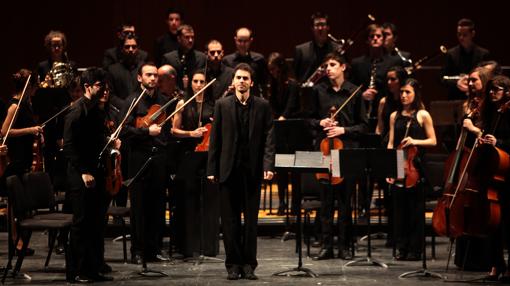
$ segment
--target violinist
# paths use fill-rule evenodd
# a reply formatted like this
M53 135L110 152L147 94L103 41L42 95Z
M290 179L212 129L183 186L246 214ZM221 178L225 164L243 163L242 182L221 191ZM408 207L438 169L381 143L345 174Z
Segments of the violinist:
M42 128L36 124L32 108L31 99L38 87L38 78L30 71L26 69L21 69L13 75L14 93L10 101L5 118L2 124L1 133L4 138L7 151L8 163L7 163L3 178L6 178L12 175L17 175L21 179L24 173L30 172L33 160L33 145L35 140L42 132ZM28 83L27 88L21 102L20 101L24 87L31 74L30 81ZM33 255L35 250L27 248L27 255ZM17 251L21 249L23 241L16 246ZM7 133L9 126L14 119L12 126L8 134ZM17 108L18 110L15 118L13 118ZM15 236L11 239L15 240Z
M354 148L358 146L356 136L367 131L367 120L365 110L360 93L356 95L344 108L334 120L330 118L330 109L342 105L357 87L345 79L344 74L346 67L346 60L337 53L330 53L325 58L326 71L329 81L313 86L314 97L313 116L309 123L318 131L318 143L324 138L337 138L342 140L345 148ZM334 204L334 198L338 200L340 214L339 239L339 258L348 259L352 258L349 248L352 239L351 232L352 223L351 214L351 195L355 187L354 181L345 179L343 183L331 186L327 181L322 186L320 194L321 198L321 207L320 211L322 235L323 240L321 252L313 259L320 260L333 258L333 240L334 230L333 226Z
M421 159L423 152L423 148L432 147L436 145L436 138L432 119L430 115L424 108L421 98L421 91L420 86L417 80L409 78L402 85L400 92L400 100L397 106L397 110L391 114L390 118L389 141L387 147L389 149L403 148L408 155L412 152L407 152L407 148L418 148L418 155L413 159L409 158L411 166L408 169L414 169L419 178L413 187L409 187L407 183L403 184L398 183L393 179L388 179L388 183L393 184L392 191L394 200L394 239L398 252L396 258L398 260L420 260L422 254L423 228L424 218L424 192L421 183L423 179L423 173L421 170ZM412 175L406 173L406 177Z
M176 206L183 211L185 222L182 229L184 238L182 247L183 255L188 258L199 251L200 226L198 222L201 220L200 213L200 196L201 188L205 188L198 175L193 175L203 172L206 166L198 164L192 168L186 162L195 151L196 146L202 141L203 137L208 130L204 125L211 122L214 109L214 101L208 97L206 92L201 92L188 104L174 116L172 124L172 133L175 137L182 138L181 143L180 165L177 174L178 183L182 185L179 192L182 196L183 201L183 205ZM193 72L191 80L191 87L186 95L186 98L179 101L176 108L180 108L184 103L189 98L202 89L206 85L204 70L197 70ZM217 236L217 231L210 233L204 233L203 246L204 253L208 256L216 256L216 247L209 244L209 241L214 241ZM204 205L204 212L209 216L213 216L212 209L216 211L216 221L211 222L218 226L219 208L213 208L213 201L209 198ZM204 198L210 195L209 189L204 193Z
M105 123L105 112L102 107L108 99L107 73L103 69L93 67L87 69L82 75L81 82L85 91L83 99L74 104L65 119L63 149L68 162L67 175L69 190L73 212L73 223L70 236L71 254L71 260L69 264L72 282L85 283L99 281L110 281L114 278L103 275L104 259L104 238L105 220L108 203L108 196L105 190L105 171L99 161L99 155L107 139L108 132ZM117 145L121 143L117 141Z
M498 148L507 153L510 153L510 114L507 109L510 105L510 80L507 76L496 76L487 83L486 98L483 103L481 109L481 115L482 129L486 131L478 139L480 144L489 144ZM491 268L487 278L489 280L499 280L505 283L510 283L510 272L504 258L504 245L510 242L507 235L503 235L508 229L510 218L509 196L506 192L508 189L508 176L505 182L502 182L503 186L500 186L499 199L501 208L502 218L501 222L495 232L489 234L490 246L490 250L489 259Z
M161 253L163 230L165 223L165 196L167 177L166 159L167 135L170 131L170 126L166 124L160 127L157 123L152 123L147 127L135 127L136 119L146 117L150 108L155 105L163 106L169 100L157 89L158 72L157 67L152 63L146 63L141 65L138 71L137 79L139 84L134 93L126 99L121 115L126 115L131 102L141 94L143 88L147 90L127 120L120 139L128 140L130 144L128 170L128 178L133 178L142 168L149 158L153 158L130 188L132 242L131 247L132 262L136 264L142 264L142 259L149 261L167 261L168 259Z

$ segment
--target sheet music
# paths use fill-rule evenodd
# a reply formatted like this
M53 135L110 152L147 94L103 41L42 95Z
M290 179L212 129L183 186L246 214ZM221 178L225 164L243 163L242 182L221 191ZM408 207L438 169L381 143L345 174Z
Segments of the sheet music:
M331 160L332 176L335 177L340 177L340 167L339 154L339 150L337 149L332 149L331 152Z
M320 152L300 151L296 151L295 162L295 166L298 167L325 167L329 169L329 164L325 164L326 160L323 159L323 154Z
M279 168L288 167L294 167L295 159L295 155L293 154L276 154L275 159L275 167Z
M401 179L405 177L404 168L404 154L403 150L399 149L401 150L396 150L397 160L397 178Z

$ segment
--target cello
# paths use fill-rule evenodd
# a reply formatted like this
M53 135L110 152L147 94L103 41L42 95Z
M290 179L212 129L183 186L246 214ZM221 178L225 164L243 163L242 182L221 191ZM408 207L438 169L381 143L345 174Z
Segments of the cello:
M326 158L329 156L330 160L329 164L330 166L330 170L332 170L331 166L332 162L330 157L331 155L331 150L338 150L343 149L343 143L340 139L336 138L323 138L320 144L320 149L322 153L324 158ZM334 121L336 117L340 112L350 101L357 93L362 87L360 84L335 112L334 106L330 108L331 115L330 120ZM340 177L334 177L329 173L316 173L316 179L320 181L321 180L325 180L329 181L333 185L340 184L344 179Z

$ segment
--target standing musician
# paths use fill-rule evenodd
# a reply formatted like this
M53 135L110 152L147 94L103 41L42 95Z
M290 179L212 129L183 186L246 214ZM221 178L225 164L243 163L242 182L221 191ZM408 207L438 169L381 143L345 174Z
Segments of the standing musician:
M405 69L399 66L395 66L388 69L386 76L386 96L379 101L378 112L378 119L375 133L381 135L382 139L382 146L387 148L389 133L390 115L395 111L400 103L400 89L402 85L407 79L408 75ZM393 245L393 236L392 232L393 220L393 206L387 182L383 179L378 181L378 187L383 190L384 198L383 204L387 215L389 228L387 234L386 246L390 246ZM370 199L373 196L369 195Z
M10 124L14 120L7 139L3 138L2 140L5 144L4 153L6 149L9 162L6 166L3 178L6 178L12 175L17 175L21 179L24 173L30 172L32 165L34 156L33 151L33 145L38 136L42 136L42 127L37 125L34 116L32 109L31 99L38 87L38 78L30 71L26 69L21 69L13 75L14 90L1 130L2 137L5 137ZM24 88L30 75L32 75L28 84L22 102L20 99ZM27 255L34 255L34 250L27 247ZM16 246L17 251L21 250L23 241ZM15 231L14 229L12 239L15 240ZM18 110L15 118L16 108ZM2 181L2 186L6 183Z
M330 138L337 138L342 140L345 148L357 148L356 136L367 131L367 120L364 106L360 94L356 94L345 106L336 118L331 119L330 111L332 107L339 108L355 90L356 86L345 79L346 60L337 53L330 53L325 58L326 72L329 80L313 87L315 102L313 117L310 124L316 129L322 129L324 132L318 132L318 143L325 137ZM355 187L354 181L346 179L344 183L330 186L329 182L323 182L321 190L321 207L320 211L323 245L319 253L313 260L333 259L333 236L334 198L338 199L340 223L339 232L339 257L343 259L352 259L349 249L351 241L351 228L352 224L351 213L351 195Z
M212 84L211 88L206 91L206 94L211 94L210 98L216 100L223 96L232 89L231 87L233 71L233 68L228 66L223 62L224 54L224 50L222 44L217 40L213 39L208 42L207 47L207 71L206 69L207 79L205 80L209 81L214 78L218 79Z
M402 148L408 156L409 164L412 164L418 173L419 178L411 188L406 183L402 184L396 183L394 179L388 179L388 183L395 185L392 187L394 202L394 238L398 252L396 258L398 260L417 260L421 259L424 230L424 192L421 184L423 177L421 159L423 152L422 148L432 147L436 145L436 139L431 116L424 108L421 98L421 91L420 86L417 80L409 78L402 85L400 92L400 100L396 111L391 114L389 128L389 140L387 148L392 149ZM410 148L418 148L416 156L411 160ZM407 172L405 176L410 176Z
M204 197L211 195L209 190L205 191L200 188L207 188L200 178L203 174L205 166L199 165L178 172L179 182L183 183L183 188L178 192L183 192L184 204L176 207L182 209L185 221L183 232L184 237L182 250L185 257L191 256L199 251L200 225L206 223L203 219L207 219L208 224L214 224L217 229L208 236L204 236L203 246L204 253L208 256L216 256L216 247L204 247L210 241L214 241L219 227L218 221L219 213L209 223L208 218L215 215L210 210L218 211L218 207L212 209L215 198L208 199L205 205L207 217L201 218L200 205L200 192L203 191ZM195 99L174 115L172 126L172 133L175 137L182 138L181 159L181 170L187 165L186 158L190 158L196 147L204 138L204 134L209 132L205 125L212 122L212 118L214 109L214 100L203 94L208 92L200 92ZM206 83L204 70L196 70L192 75L191 86L185 98L179 101L176 108L181 108L185 101L202 89Z
M273 123L270 105L265 99L251 95L250 88L253 84L253 71L248 64L240 63L234 70L233 84L235 88L235 95L216 100L213 125L211 133L207 174L210 181L218 180L220 185L221 213L226 257L225 264L228 274L227 279L234 280L241 278L253 280L258 279L254 272L258 264L257 259L257 224L260 201L260 195L261 179L271 180L274 172L275 150L273 131ZM241 213L244 217L244 228L241 223Z
M168 64L175 68L177 72L177 83L179 88L184 90L188 88L189 84L189 80L193 71L200 68L204 68L207 58L203 52L198 51L194 48L195 40L195 35L193 27L189 25L183 24L177 28L177 40L179 44L179 49L164 54L162 60L162 64Z
M294 79L290 77L288 66L283 55L277 52L272 52L268 58L268 65L269 77L267 91L267 97L271 105L273 113L273 118L276 120L284 120L290 118L295 117L298 110L298 100L299 88L298 84ZM288 176L288 172L279 172L277 178L279 205L277 215L283 215L287 207L285 200L285 196L288 190L289 179ZM292 208L297 210L299 202L295 201L296 196L293 196Z
M114 278L102 275L104 260L104 236L105 220L109 199L108 195L105 190L105 170L99 156L102 149L107 140L108 131L105 124L105 106L108 101L109 92L107 82L107 73L102 69L93 67L87 69L82 75L81 82L85 91L83 99L72 105L70 112L65 116L63 152L68 160L67 176L73 212L73 222L70 235L71 253L71 259L69 272L73 274L71 282L85 283L97 281L112 281ZM121 147L118 139L115 143L116 148Z
M142 171L136 181L130 189L132 243L131 247L132 263L141 264L143 259L147 261L164 261L169 260L161 254L163 231L165 220L165 193L167 182L166 153L168 134L171 130L169 125L158 126L158 124L150 122L148 127L137 127L135 122L139 119L147 118L149 109L155 105L162 106L169 101L157 88L158 72L157 67L151 63L146 63L141 65L138 71L138 78L139 86L131 96L126 99L126 104L121 113L126 115L130 105L141 93L143 89L147 89L139 103L128 118L125 127L120 137L130 142L130 148L128 168L128 178L133 178L138 172ZM143 171L142 168L150 157L151 160Z
M507 76L496 76L487 83L486 96L481 108L481 128L485 131L478 140L480 144L489 144L498 148L505 152L507 157L510 152L510 113L507 111L510 106L510 80ZM505 234L509 225L510 215L509 201L510 197L506 192L508 189L508 181L499 183L502 185L496 187L500 189L499 195L502 217L501 222L494 233L489 234L490 248L489 260L491 268L486 280L499 280L505 283L510 282L510 272L504 258L504 245L509 243L508 234ZM508 174L506 179L508 180Z
M385 81L387 69L393 66L402 66L402 59L390 56L386 51L384 45L385 37L383 31L383 27L377 24L372 24L367 27L367 34L368 52L367 54L353 59L351 63L352 69L350 73L350 81L358 85L362 84L365 88L363 92L363 98L365 101L369 124L369 131L374 132L377 122L377 107L380 99L383 95L383 91L385 87Z

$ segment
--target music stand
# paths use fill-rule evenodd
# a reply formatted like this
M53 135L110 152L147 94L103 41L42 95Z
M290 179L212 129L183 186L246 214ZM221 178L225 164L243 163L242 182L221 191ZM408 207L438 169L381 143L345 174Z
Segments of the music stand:
M288 119L284 120L274 120L275 150L277 154L295 154L296 151L311 151L313 148L313 137L311 133L305 131L310 129L307 122L303 119ZM301 202L294 198L294 190L298 188L296 185L298 184L296 176L300 176L300 174L296 175L291 175L291 181L293 193L293 197L292 202L289 202L288 189L286 193L287 206L292 208L294 201L297 205ZM282 236L282 242L292 238L295 234L287 230ZM288 230L290 224L289 211L287 208L286 215L286 226ZM288 172L283 170L281 171L286 173Z
M340 171L341 177L355 179L366 179L366 192L370 194L371 183L372 179L392 177L398 177L397 155L396 150L392 149L359 148L361 149L344 149L339 151ZM367 254L365 258L357 259L346 263L345 266L355 265L361 262L365 262L370 265L388 268L388 265L378 260L371 257L371 236L370 230L371 220L370 209L367 213Z
M329 164L326 164L327 160L324 160L322 152L303 152L297 151L295 155L291 154L276 154L275 163L275 168L279 170L298 173L297 180L297 184L294 195L296 195L298 200L301 201L301 178L299 175L302 173L306 173L329 172ZM319 276L311 270L302 266L302 233L301 214L301 210L298 210L296 217L296 243L298 255L298 266L290 269L274 273L273 276L287 275L287 273L294 272L303 272L306 276L315 278Z
M196 266L206 261L219 262L224 262L224 260L219 258L207 256L204 255L204 246L205 238L204 240L205 208L204 194L206 187L206 174L205 170L207 165L208 156L208 152L189 152L185 154L178 172L177 176L185 179L186 180L195 180L198 176L200 181L199 200L199 207L200 223L199 232L200 230L199 239L199 254L198 258L194 255L191 259L186 259L187 262L193 261Z
M144 223L141 223L142 229L141 228L142 238L142 249L141 253L142 263L142 270L138 274L142 276L149 277L165 277L169 275L161 271L153 270L149 269L146 262L145 253ZM145 172L148 166L152 163L153 158L151 155L146 161L138 171L133 178L123 181L123 185L129 188L134 184L137 183L142 176ZM143 202L140 202L140 205L143 206Z

